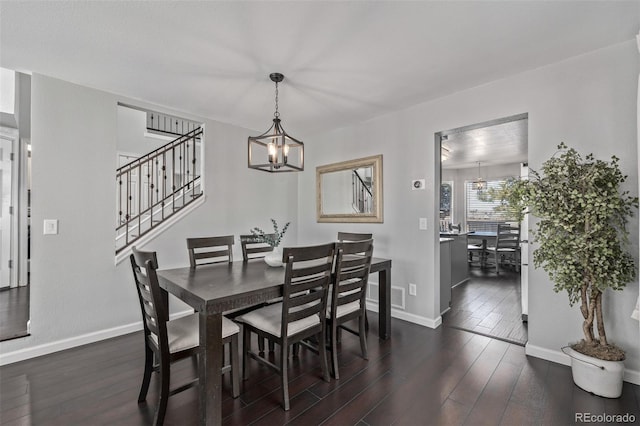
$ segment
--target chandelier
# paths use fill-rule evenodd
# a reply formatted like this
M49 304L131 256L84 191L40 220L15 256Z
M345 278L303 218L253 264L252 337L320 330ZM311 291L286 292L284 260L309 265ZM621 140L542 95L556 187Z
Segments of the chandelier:
M487 181L483 180L480 174L480 162L478 162L478 178L472 182L472 189L481 192L486 189L487 185Z
M275 84L275 110L272 126L265 132L258 136L252 136L248 138L248 167L268 172L291 172L304 170L304 143L292 137L286 133L281 124L280 114L278 110L278 83L283 81L284 75L280 73L271 73L270 78Z

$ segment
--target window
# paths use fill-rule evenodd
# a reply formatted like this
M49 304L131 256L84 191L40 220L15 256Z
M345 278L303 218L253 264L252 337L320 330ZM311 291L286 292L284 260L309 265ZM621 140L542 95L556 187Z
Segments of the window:
M487 180L487 189L480 191L473 189L473 181L465 181L466 219L469 230L492 230L497 227L497 224L515 220L513 216L502 202L502 195L505 185L514 177L492 180Z

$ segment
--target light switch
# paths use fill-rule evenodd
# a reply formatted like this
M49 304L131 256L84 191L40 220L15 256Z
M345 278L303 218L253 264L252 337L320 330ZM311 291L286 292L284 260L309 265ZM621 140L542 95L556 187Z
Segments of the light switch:
M44 230L44 235L54 235L58 234L58 220L54 219L45 219L43 228Z
M419 218L419 229L422 230L427 230L427 218Z

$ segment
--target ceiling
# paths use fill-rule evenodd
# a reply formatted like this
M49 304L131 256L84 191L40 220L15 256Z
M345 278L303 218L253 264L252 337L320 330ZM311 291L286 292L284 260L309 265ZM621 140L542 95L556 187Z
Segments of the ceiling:
M528 134L528 120L526 118L480 127L474 125L472 129L446 132L444 138L441 143L442 149L441 165L443 169L460 169L478 167L478 161L482 167L494 165L527 162Z
M263 132L270 124L274 108L274 85L267 76L273 71L285 74L279 96L281 118L288 133L298 136L345 126L616 43L632 40L640 26L640 1L468 1L297 1L287 2L195 1L112 1L0 1L0 66L18 71L43 74Z

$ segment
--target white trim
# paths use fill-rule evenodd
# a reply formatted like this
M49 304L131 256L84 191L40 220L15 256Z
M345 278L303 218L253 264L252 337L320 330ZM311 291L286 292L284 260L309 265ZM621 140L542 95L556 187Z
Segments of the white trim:
M206 202L206 196L204 193L202 196L185 207L155 227L153 232L148 233L136 241L134 245L138 247L141 247L148 243L157 237L179 221L185 216ZM131 245L115 256L115 264L117 265L128 257L131 253Z
M528 342L525 346L525 353L527 356L531 356L549 361L563 365L569 366L571 365L571 361L570 357L559 350L553 350L529 344ZM640 385L640 371L632 370L625 367L624 380L635 385Z
M442 323L442 318L443 317L439 316L435 319L424 317L407 312L391 308L391 317L427 327L433 329L438 328ZM367 301L366 305L368 310L378 313L378 303L370 301Z
M0 342L0 366L6 365L25 360L88 344L120 336L142 330L142 321L133 323L104 330L102 330L49 343L1 354L2 342ZM170 319L178 318L193 313L193 311L189 310L170 315Z

